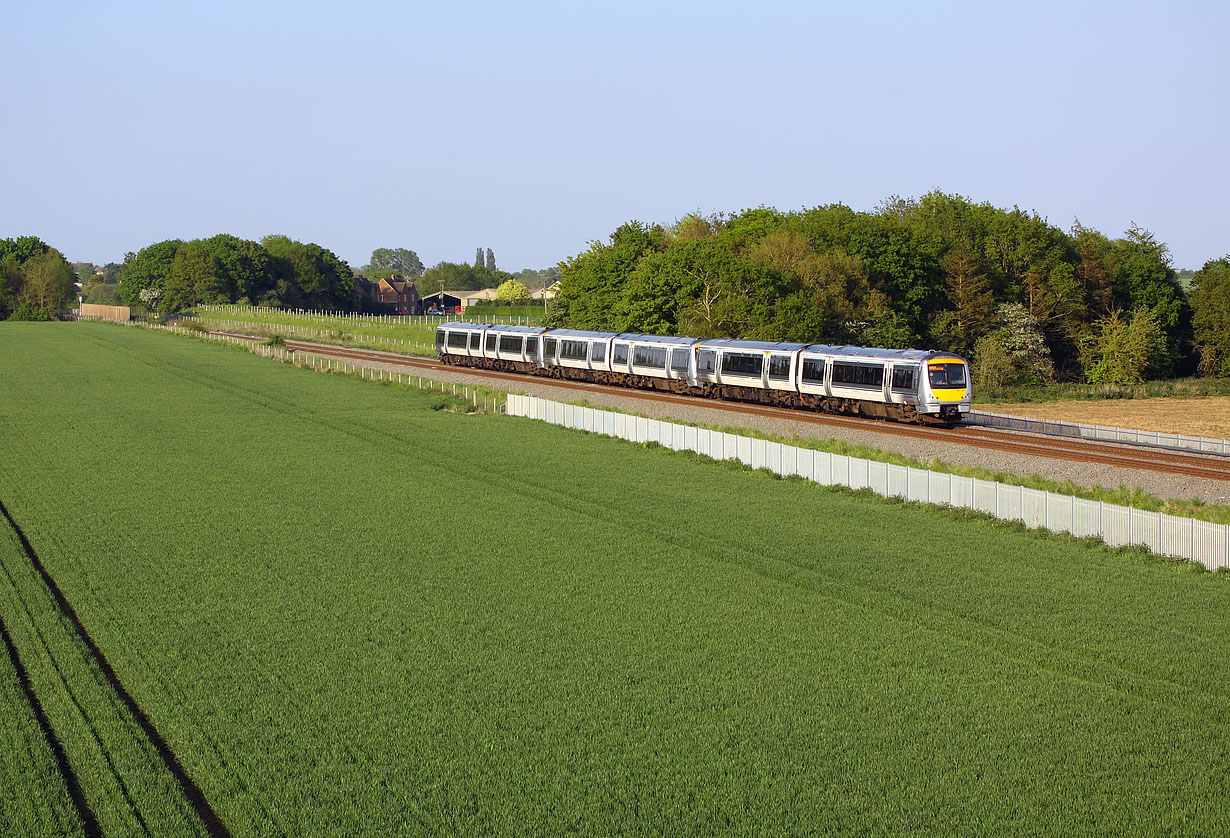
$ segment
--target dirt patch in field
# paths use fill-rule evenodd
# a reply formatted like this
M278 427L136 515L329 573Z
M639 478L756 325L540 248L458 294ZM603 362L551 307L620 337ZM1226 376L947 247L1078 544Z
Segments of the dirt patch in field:
M1123 399L1102 401L1069 401L1011 404L975 404L975 410L1039 418L1224 439L1230 438L1230 396L1210 396L1198 398Z

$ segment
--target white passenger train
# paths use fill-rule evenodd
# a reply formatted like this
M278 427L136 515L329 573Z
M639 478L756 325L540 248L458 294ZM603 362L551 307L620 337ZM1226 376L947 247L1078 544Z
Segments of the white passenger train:
M951 426L972 408L967 361L952 353L723 339L709 339L449 322L436 329L436 350L441 361L448 364L602 383L787 407Z

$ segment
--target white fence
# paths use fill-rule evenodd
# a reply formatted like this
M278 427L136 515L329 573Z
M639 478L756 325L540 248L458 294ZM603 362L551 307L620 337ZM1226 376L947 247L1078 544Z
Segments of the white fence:
M1097 536L1111 546L1144 545L1159 555L1193 560L1212 570L1230 567L1230 525L1217 524L972 478L806 449L775 442L625 414L570 405L530 396L508 395L507 413L638 442L655 442L675 450L689 450L717 460L733 459L755 468L767 468L782 476L797 475L821 484L870 489L883 496L896 496L916 501L973 509L1004 519L1083 537Z
M1230 440L1200 437L1124 428L1064 422L977 411L971 411L965 421L978 425L1081 438L1148 444L1164 447L1188 449L1210 453L1230 454Z

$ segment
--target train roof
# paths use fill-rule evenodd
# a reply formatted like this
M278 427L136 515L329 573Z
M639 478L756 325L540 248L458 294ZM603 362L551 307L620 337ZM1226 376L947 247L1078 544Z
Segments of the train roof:
M792 352L807 348L807 344L788 342L778 342L728 339L711 339L703 341L703 346L716 348L757 351L773 351Z
M552 337L574 338L587 339L607 339L618 336L619 333L582 330L560 328L550 329Z
M806 351L821 354L877 360L912 361L923 361L937 354L930 351L911 349L893 349L846 346L813 345L808 347Z
M653 335L630 333L622 333L617 336L618 339L631 342L644 343L660 343L678 345L689 345L701 342L701 339L683 336L673 336Z
M632 333L620 333L565 329L550 329L551 337L590 339L616 339L624 341L640 343L661 343L675 345L689 345L697 343L700 339L691 337L652 335Z
M455 329L460 330L464 329L473 330L492 329L499 332L518 333L537 335L549 330L544 327L501 324L486 324L456 321L450 321L439 324L438 328Z

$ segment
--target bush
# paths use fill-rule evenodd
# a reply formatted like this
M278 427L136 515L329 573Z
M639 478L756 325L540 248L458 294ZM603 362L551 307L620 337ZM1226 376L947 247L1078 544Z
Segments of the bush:
M18 321L50 321L56 319L54 312L50 311L31 302L23 300L17 303L8 319Z

